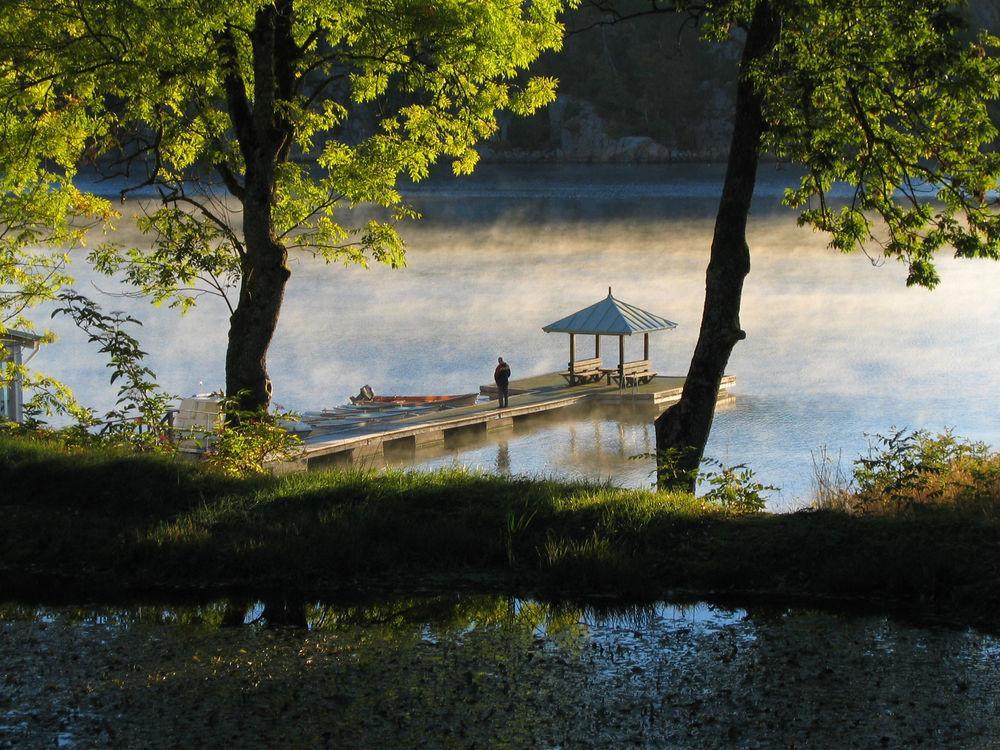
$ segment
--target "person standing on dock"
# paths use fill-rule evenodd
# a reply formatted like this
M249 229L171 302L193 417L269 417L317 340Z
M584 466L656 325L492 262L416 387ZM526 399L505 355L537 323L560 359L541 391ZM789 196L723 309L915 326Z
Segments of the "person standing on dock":
M502 357L498 357L498 364L494 373L494 379L499 391L499 403L498 408L508 407L508 392L509 380L511 372L510 366L504 361Z

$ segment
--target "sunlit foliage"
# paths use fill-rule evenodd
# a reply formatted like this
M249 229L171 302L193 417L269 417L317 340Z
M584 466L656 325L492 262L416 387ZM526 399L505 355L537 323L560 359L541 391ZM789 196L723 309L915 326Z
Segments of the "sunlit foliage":
M287 269L272 251L301 248L332 262L404 264L404 247L395 222L416 214L401 201L398 178L423 179L437 160L449 160L455 173L468 173L478 160L474 145L495 132L497 110L526 114L554 98L554 80L517 77L542 50L559 47L563 32L555 14L567 4L560 0L533 0L523 3L456 0L235 0L226 3L150 0L122 3L105 0L8 0L0 4L0 188L0 225L18 238L5 253L24 268L24 247L68 242L77 218L113 219L109 203L94 196L104 178L125 199L137 196L145 215L138 221L150 244L131 248L108 242L92 249L91 260L105 273L119 272L151 300L187 308L205 291L224 296L231 310L269 303L255 346L266 352ZM353 219L349 211L360 204L380 205L384 212ZM266 302L253 283L273 288ZM244 294L235 301L230 292L242 284ZM263 267L285 269L269 277ZM262 383L248 384L262 394Z
M1000 39L984 32L965 42L959 6L950 0L897 0L860 3L847 0L798 0L786 11L784 2L776 4L782 20L780 39L774 52L753 74L764 95L768 125L763 146L777 155L807 167L799 188L786 193L786 204L803 209L800 222L831 233L831 244L838 249L873 248L870 253L903 260L909 268L907 283L932 287L940 281L933 260L937 250L951 248L958 257L1000 259L1000 222L997 195L1000 161L996 128L989 117L988 104L1000 98ZM848 202L831 200L827 194L838 181L854 190Z

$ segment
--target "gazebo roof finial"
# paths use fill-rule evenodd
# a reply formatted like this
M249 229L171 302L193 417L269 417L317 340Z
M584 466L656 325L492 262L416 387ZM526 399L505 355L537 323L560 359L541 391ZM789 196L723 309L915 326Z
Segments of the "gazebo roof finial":
M609 284L608 291L608 297L611 298L612 296L612 288Z

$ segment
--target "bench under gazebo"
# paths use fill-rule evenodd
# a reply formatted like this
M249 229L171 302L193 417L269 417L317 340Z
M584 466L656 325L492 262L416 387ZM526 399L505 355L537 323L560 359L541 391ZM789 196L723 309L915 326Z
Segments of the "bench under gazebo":
M614 298L610 286L608 296L602 300L542 328L544 332L569 333L570 341L568 370L562 374L570 385L597 382L606 377L609 385L613 379L620 388L648 382L657 375L652 369L649 357L649 333L675 329L677 324L666 319ZM603 368L600 347L602 336L617 336L619 341L619 362L617 368ZM625 338L642 332L644 341L643 359L625 362ZM592 358L578 359L576 355L576 335L594 335L594 354Z

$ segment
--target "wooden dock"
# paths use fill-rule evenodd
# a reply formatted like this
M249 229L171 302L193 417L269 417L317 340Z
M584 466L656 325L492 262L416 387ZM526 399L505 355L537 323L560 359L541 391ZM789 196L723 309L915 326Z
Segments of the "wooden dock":
M326 433L321 426L304 439L303 451L295 462L282 468L290 470L349 464L374 458L388 452L405 455L425 446L445 444L458 437L513 428L515 422L542 413L563 409L585 403L650 405L667 405L679 400L684 382L682 376L658 376L646 384L624 389L603 382L569 387L557 372L510 381L509 406L498 410L495 400L474 405L424 413L384 422L375 421L355 426L348 425ZM719 404L733 399L726 390L736 382L734 376L724 376L719 396ZM495 399L497 388L491 384L480 387L481 393Z

